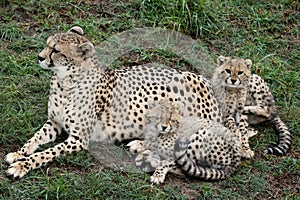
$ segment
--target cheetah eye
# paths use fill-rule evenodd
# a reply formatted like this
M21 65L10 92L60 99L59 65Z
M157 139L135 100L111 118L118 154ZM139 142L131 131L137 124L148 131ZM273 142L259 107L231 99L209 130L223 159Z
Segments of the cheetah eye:
M229 74L231 74L231 70L229 69L224 70Z
M169 121L172 123L170 124L175 124L176 122L177 121L173 119Z
M242 75L243 73L243 71L239 71L238 74L238 75Z

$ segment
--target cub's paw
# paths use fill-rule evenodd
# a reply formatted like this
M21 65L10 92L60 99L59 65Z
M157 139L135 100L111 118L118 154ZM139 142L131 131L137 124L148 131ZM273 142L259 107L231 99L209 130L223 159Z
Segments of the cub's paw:
M156 154L150 150L146 150L141 153L138 153L135 159L135 161L136 167L137 167L143 171L148 173L149 172L153 172L161 163L161 159L159 155L157 154Z
M264 117L268 119L271 117L270 113L266 110L260 107L256 106L245 106L242 114L249 115L256 115Z
M10 165L7 171L6 170L7 176L8 176L16 179L21 178L27 173L28 173L28 171L32 168L28 165L30 164L26 161L18 161Z
M255 115L258 109L259 110L260 109L261 110L259 107L255 106L245 106L242 112L242 114L251 115Z
M253 153L255 152L250 149L246 149L248 150L243 150L242 153L242 157L246 158L250 158L254 157L255 154Z
M138 153L139 153L145 150L145 141L139 140L134 140L132 141L126 145L129 149L129 152L133 154Z
M248 138L252 137L258 134L258 131L253 128L248 128L248 133L247 134Z
M152 176L150 178L150 182L156 184L160 184L164 182L166 175L167 174L163 173L164 172L160 170L156 170Z
M5 159L7 163L11 164L14 163L14 162L22 159L26 157L22 154L15 152L14 152L12 153L7 154Z

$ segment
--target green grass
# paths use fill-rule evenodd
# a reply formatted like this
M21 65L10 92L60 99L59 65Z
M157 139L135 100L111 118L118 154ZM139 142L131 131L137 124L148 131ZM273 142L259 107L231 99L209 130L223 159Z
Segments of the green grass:
M207 182L186 178L180 178L173 175L168 176L166 183L160 186L154 186L149 183L149 175L107 168L93 157L89 152L81 152L76 155L65 156L40 169L31 172L19 181L9 180L4 173L8 166L2 158L0 162L0 199L7 199L165 199L190 199L194 198L209 199L299 199L300 181L300 137L299 133L300 93L300 43L299 39L300 19L299 2L291 0L270 1L255 3L245 0L220 0L212 1L198 0L194 1L172 0L101 1L96 5L84 4L91 1L10 1L0 8L1 17L0 30L0 124L0 157L4 158L7 153L17 150L40 128L47 118L47 101L50 73L41 69L37 62L37 54L42 50L49 35L66 30L75 24L83 27L86 35L96 46L112 35L139 27L163 27L178 31L200 41L214 61L219 54L253 59L254 64L252 71L262 76L268 84L274 96L282 118L293 133L293 146L290 153L283 157L264 155L263 150L276 141L276 137L269 123L256 126L260 134L251 139L251 145L256 154L255 158L244 161L239 171L227 180L216 182ZM148 50L138 49L120 57L111 67L129 66L151 62L158 62L192 71L193 67L182 58L171 52L160 50Z

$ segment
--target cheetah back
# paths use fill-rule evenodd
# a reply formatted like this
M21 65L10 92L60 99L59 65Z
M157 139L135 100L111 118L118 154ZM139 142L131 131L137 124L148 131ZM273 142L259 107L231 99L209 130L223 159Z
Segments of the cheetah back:
M168 68L156 68L148 65L144 65L120 70L114 70L112 79L110 74L108 80L101 82L98 87L96 98L96 111L98 118L96 133L92 136L92 140L100 141L107 140L119 142L125 140L135 138L143 138L143 131L145 130L146 118L148 111L148 101L159 101L163 99L170 101L178 101L185 104L185 110L183 110L183 116L192 116L209 119L220 122L222 119L222 115L218 108L218 104L215 98L209 82L202 76L187 72L180 72L176 70Z

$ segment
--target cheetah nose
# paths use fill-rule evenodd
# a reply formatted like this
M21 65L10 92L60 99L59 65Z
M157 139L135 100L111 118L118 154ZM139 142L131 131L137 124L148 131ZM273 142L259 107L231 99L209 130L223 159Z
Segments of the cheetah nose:
M235 84L237 80L233 79L231 80L232 84Z
M167 131L165 130L169 127L167 126L161 126L162 130L163 131Z
M45 60L46 59L38 55L38 60L41 62Z

